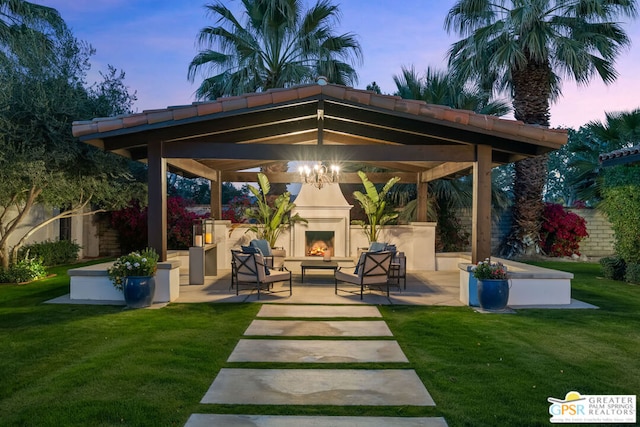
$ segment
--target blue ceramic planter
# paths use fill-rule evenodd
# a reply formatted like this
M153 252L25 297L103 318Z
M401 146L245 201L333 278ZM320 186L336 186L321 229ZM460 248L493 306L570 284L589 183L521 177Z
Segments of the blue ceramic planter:
M155 279L151 276L130 276L123 278L123 290L125 301L128 307L133 308L141 308L150 306L152 304L155 291Z
M481 308L492 311L502 310L506 308L509 296L509 285L507 279L483 279L477 281L479 303Z

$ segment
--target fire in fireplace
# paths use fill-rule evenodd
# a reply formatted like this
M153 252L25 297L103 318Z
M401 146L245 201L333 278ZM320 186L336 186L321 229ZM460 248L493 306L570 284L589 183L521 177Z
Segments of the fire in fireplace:
M334 231L305 231L305 256L334 256L334 240L335 238Z

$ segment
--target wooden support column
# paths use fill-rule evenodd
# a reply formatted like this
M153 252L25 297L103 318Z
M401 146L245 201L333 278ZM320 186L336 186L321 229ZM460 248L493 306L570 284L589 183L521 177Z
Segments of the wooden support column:
M491 172L492 150L491 146L483 145L476 145L476 160L473 165L473 195L472 218L472 261L474 264L491 256Z
M417 222L427 222L428 182L422 182L421 178L421 174L419 172L417 182L417 213L416 218Z
M166 206L167 184L167 165L166 160L163 156L163 141L155 141L148 144L148 243L150 247L156 250L159 255L159 261L163 262L167 260L167 211Z
M211 218L218 219L218 220L222 218L222 204L221 200L222 194L222 175L220 171L215 171L216 180L210 180L210 187L211 189L210 196Z

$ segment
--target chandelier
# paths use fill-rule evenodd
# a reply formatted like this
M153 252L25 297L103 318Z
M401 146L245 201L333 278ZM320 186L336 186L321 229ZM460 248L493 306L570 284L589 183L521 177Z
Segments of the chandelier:
M319 162L312 167L307 166L309 165L300 166L299 169L300 176L304 183L313 184L316 188L321 189L325 184L338 182L339 174L339 167L335 165L328 167L321 162Z

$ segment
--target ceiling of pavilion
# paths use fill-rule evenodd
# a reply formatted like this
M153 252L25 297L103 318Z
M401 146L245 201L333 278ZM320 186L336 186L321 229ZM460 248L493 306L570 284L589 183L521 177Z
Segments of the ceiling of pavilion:
M213 179L216 171L221 171L223 180L234 180L237 171L258 167L280 161L327 161L345 166L349 163L364 164L401 173L420 174L420 180L425 181L469 170L476 158L475 145L480 144L491 145L493 164L504 164L560 148L567 140L566 131L548 129L466 111L335 85L318 85L314 84L220 99L214 101L150 111L124 116L73 122L73 132L81 141L142 161L146 159L148 145L163 143L162 152L172 170Z

